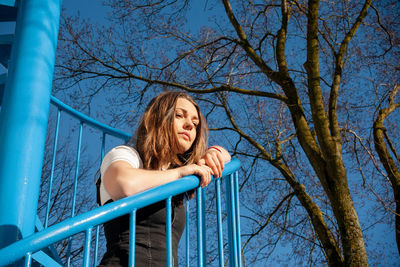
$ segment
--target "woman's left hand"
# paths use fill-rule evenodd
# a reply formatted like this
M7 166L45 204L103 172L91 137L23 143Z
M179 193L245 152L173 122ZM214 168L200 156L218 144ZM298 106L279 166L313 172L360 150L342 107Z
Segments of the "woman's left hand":
M212 172L213 175L218 178L222 176L222 172L224 168L225 160L222 152L214 148L210 148L206 151L205 155L196 163L201 166L205 165L211 168Z

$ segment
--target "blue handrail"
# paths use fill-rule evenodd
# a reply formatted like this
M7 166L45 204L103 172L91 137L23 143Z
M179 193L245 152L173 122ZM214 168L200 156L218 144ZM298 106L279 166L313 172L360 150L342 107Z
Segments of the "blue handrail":
M53 96L51 96L51 103L58 107L60 110L64 111L84 123L95 128L96 128L104 133L108 134L126 141L129 141L131 137L131 134L122 131L111 127L105 124L99 122L78 111L67 105L58 99Z
M178 180L146 191L133 196L128 197L97 208L91 211L81 214L49 227L26 238L16 242L0 250L0 266L6 265L26 256L28 254L32 254L56 242L81 232L87 231L98 225L129 213L133 210L142 208L146 206L166 199L172 195L177 195L195 188L199 186L199 179L195 176L191 175ZM232 159L226 166L223 173L223 176L229 175L237 171L240 166L240 161L236 159Z

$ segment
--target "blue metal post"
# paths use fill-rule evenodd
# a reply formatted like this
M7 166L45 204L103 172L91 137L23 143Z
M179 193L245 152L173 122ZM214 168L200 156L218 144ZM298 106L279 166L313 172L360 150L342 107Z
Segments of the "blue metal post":
M31 267L32 258L32 254L31 253L27 253L25 257L25 262L24 266L27 267Z
M99 237L100 227L98 224L96 227L95 248L94 249L94 262L93 266L97 266L98 251ZM103 132L102 137L101 155L100 162L100 168L101 166L101 162L102 162L104 157L105 149L106 134L107 133ZM131 264L130 266L132 266Z
M201 267L205 266L204 259L204 255L203 255L205 252L203 243L205 242L203 234L203 226L202 205L204 204L202 199L203 195L201 186L196 189L197 205L197 237L198 260L198 266Z
M172 248L172 197L168 197L166 201L166 242L167 252L166 250L167 256L167 266L172 266L174 265L173 261Z
M242 265L241 252L241 245L240 226L240 211L239 190L238 171L235 171L233 175L234 190L235 202L236 228L235 233L237 241L237 254L239 267L243 266Z
M90 228L86 230L85 235L85 243L83 249L84 251L83 266L88 267L90 266L90 255L91 241L92 229L94 228Z
M134 209L130 214L129 242L129 258L128 262L130 267L135 267L135 256L136 236L136 209Z
M76 197L77 185L78 183L79 171L80 155L81 151L82 135L83 127L83 123L82 121L80 122L78 138L77 153L76 159L75 176L73 185L72 200L71 217L75 217ZM72 237L70 237L68 242L67 259L67 267L71 266L71 260L72 254L71 256L72 241L73 241Z
M235 233L236 229L235 211L236 213L235 205L234 192L233 175L231 174L225 179L226 185L226 199L228 226L228 231L229 253L229 266L235 267L239 266L238 260L237 247L237 239Z
M216 198L217 218L218 239L219 259L219 265L220 267L224 267L224 248L223 233L222 218L221 197L221 179L217 179L215 183L216 193Z
M206 241L206 214L205 216L206 210L206 203L205 190L202 190L202 203L203 201L201 208L201 214L202 220L201 218L202 226L202 237L203 239L202 246L203 255L202 253L203 259L203 263L205 267L206 265L207 260Z
M9 71L0 116L0 248L14 242L22 237L32 234L34 230L46 133L57 40L61 5L61 0L20 0L19 6L15 37L12 49Z
M59 108L57 111L57 117L55 134L54 138L53 149L52 161L51 166L51 170L49 184L48 192L46 209L45 222L44 228L47 228L48 226L49 215L50 209L51 197L53 182L54 174L55 162L57 150L58 138L59 126L61 111Z
M186 266L189 267L190 265L190 203L188 199L185 204L186 214L185 213L186 219L186 225L185 229L186 235Z

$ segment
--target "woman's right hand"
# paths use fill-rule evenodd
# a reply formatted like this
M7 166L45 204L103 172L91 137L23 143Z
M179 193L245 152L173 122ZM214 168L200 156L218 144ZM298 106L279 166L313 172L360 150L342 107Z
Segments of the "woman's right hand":
M200 179L200 186L203 187L207 186L210 183L211 179L211 175L213 174L211 168L206 165L198 166L200 165L194 164L188 164L190 165L183 166L178 168L180 176L181 177L183 177L189 175L195 175L199 177Z

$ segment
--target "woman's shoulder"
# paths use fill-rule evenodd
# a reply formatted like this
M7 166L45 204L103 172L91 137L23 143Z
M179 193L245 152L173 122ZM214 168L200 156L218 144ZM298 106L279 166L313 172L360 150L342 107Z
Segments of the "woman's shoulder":
M120 145L111 149L105 156L102 163L101 167L101 171L104 172L113 162L120 161L124 161L133 166L131 167L138 168L143 168L143 164L140 156L136 149L130 146L126 145Z
M111 149L108 153L131 153L139 155L139 154L135 148L131 146L127 145L120 145Z

